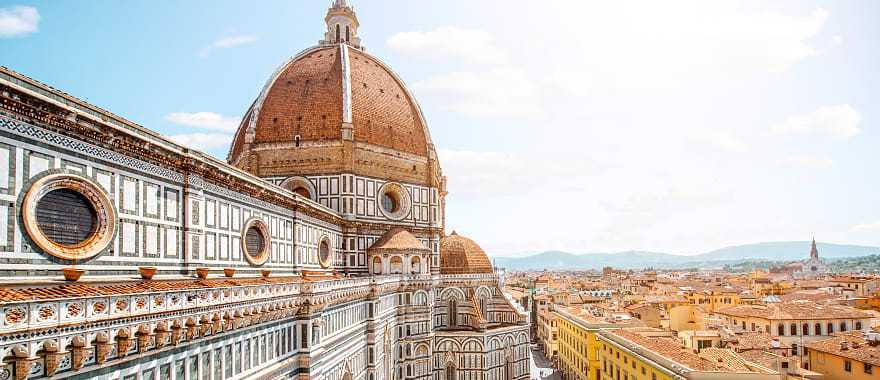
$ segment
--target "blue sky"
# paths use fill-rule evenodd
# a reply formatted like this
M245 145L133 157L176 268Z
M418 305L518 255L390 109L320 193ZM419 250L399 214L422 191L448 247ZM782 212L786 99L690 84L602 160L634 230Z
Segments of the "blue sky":
M471 1L414 2L361 0L353 2L361 23L360 35L368 51L392 66L419 98L449 181L448 227L475 238L490 254L509 255L552 248L576 252L603 252L633 249L693 254L729 245L771 240L808 240L880 245L878 98L880 94L880 3L868 1L707 2ZM225 1L140 2L0 1L0 63L164 134L224 158L230 133L271 73L288 57L316 42L322 35L326 1L262 1L258 3Z

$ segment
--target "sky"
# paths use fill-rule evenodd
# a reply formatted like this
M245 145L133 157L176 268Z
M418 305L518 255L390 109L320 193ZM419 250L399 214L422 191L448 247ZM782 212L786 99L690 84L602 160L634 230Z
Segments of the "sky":
M578 253L636 250L696 254L731 245L780 240L807 240L880 246L880 127L880 1L629 2L444 0L432 2L353 0L361 26L358 32L367 50L398 72L419 101L448 179L447 228L473 238L490 254L503 257L555 249ZM323 18L330 1L1 1L0 6L0 63L159 132L172 139L224 159L239 120L271 74L287 58L317 43L324 30Z

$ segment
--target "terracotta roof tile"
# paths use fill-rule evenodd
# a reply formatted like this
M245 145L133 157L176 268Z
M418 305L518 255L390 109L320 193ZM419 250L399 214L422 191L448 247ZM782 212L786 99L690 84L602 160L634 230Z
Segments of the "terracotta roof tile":
M863 312L847 306L837 305L819 305L810 302L796 301L794 302L764 305L739 305L719 310L718 314L742 317L756 317L770 319L781 319L785 320L792 319L849 319L872 318L869 314Z
M375 243L369 247L369 250L421 250L430 251L426 246L413 235L405 229L400 227L395 227L388 231L379 239Z

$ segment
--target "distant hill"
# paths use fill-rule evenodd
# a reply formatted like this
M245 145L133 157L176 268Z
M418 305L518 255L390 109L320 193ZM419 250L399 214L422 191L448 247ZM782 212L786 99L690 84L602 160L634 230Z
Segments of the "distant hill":
M636 269L649 267L660 268L685 268L689 267L708 268L720 268L726 265L752 259L788 261L806 259L809 254L811 241L790 241L786 242L767 242L727 247L697 255L680 255L665 253L638 251L630 251L614 253L595 253L577 254L559 251L549 251L522 257L494 257L497 266L512 270L571 269L600 269L605 266L626 269ZM816 244L822 258L834 258L866 256L880 253L880 247L818 243Z

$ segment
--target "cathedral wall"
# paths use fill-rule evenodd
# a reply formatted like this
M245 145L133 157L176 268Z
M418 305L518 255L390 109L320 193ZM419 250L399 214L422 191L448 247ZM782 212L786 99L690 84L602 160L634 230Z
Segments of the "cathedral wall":
M319 268L317 245L325 236L334 248L342 246L340 228L336 225L205 182L198 177L160 167L70 138L31 124L0 116L0 179L0 242L0 248L5 253L0 259L0 277L57 274L59 269L73 263L47 254L34 245L21 220L22 197L40 177L54 173L68 173L97 183L111 202L118 218L112 242L105 251L93 258L75 262L77 267L88 270L92 274L132 274L141 266L156 266L161 274L191 270L197 267L232 268L254 272L263 269L273 269L280 273L289 272L296 268ZM270 233L270 259L260 267L251 266L242 256L242 227L251 217L265 221Z

